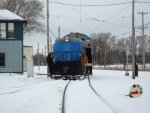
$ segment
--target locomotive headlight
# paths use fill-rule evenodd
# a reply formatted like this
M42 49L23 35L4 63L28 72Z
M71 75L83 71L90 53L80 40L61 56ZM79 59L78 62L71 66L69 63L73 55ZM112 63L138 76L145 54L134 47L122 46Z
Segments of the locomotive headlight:
M69 41L69 37L65 37L65 41L68 42Z

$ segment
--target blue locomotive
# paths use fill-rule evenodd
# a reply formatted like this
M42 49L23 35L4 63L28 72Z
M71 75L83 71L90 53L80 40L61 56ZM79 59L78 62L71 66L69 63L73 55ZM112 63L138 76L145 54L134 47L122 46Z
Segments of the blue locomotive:
M53 72L51 76L54 77L57 75L58 75L62 78L63 77L65 79L69 78L70 79L75 79L79 78L84 75L91 74L92 74L92 65L86 66L88 67L86 73L83 73L83 70L81 62L81 53L86 53L86 55L88 58L88 64L92 64L92 50L91 48L92 42L91 38L83 34L79 33L71 33L61 38L56 39L54 44L53 51ZM88 70L89 68L89 72Z

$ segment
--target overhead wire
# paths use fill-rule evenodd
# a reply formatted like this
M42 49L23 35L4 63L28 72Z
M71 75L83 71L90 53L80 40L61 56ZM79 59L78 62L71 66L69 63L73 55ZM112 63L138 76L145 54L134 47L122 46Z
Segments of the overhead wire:
M90 18L94 20L95 21L96 21L109 24L120 27L129 28L128 26L120 25L115 23L109 22L105 20L93 17L86 14L82 12L70 7L67 5L67 9L68 8L76 12L81 13L81 14ZM61 3L57 1L55 1L58 3ZM123 3L118 3L118 4L122 4ZM83 6L82 3L81 6ZM125 3L124 1L123 4L124 3ZM51 3L51 2L50 1L50 3ZM128 2L126 2L126 3L127 3ZM110 5L110 4L109 3L109 5Z
M80 26L81 24L81 0L80 1Z
M137 3L145 3L143 4L147 3L145 4L149 3L150 3L150 2L146 1L141 2L137 1L134 2Z
M138 28L143 26L141 25L139 26L135 26L135 28ZM146 26L150 24L150 23L146 23L146 24L143 25Z
M123 25L110 22L109 22L105 20L106 23L116 26L124 28L131 28L131 27Z
M124 36L125 35L129 35L127 34L132 33L132 30L124 33L119 34L121 35L117 35L117 37ZM139 32L137 30L134 32Z
M117 36L117 37L126 35L132 32L133 31L127 31L129 32L122 33L118 35Z
M122 27L129 28L129 27L122 25L121 25L114 23L109 22L105 20L100 19L93 17L81 12L81 14L82 14L94 20L99 22L111 24L117 26ZM79 11L74 9L73 9L75 11ZM72 9L72 8L71 7L71 9Z
M116 13L110 17L104 20L109 20L120 14L124 11L127 11L125 10L131 6L131 4L128 5L124 8L120 10Z
M130 31L123 33L117 36L121 36L126 35L132 32L133 31ZM139 29L137 28L142 26L142 25L138 26L135 26L135 29ZM146 23L146 24L143 25L145 26L149 25L150 23ZM148 27L149 27L150 26L148 26ZM137 32L137 31L136 30L136 32Z
M113 6L124 5L133 3L131 2L122 2L118 3L106 4L77 4L65 3L54 1L50 1L49 3L57 4L62 5L71 6L75 6L82 7L80 6L87 7L92 7L105 6ZM150 2L146 1L140 2L139 1L135 1L135 3L150 3Z
M58 38L51 30L50 28L49 32L56 38Z
M66 18L77 21L80 21L80 17L71 16L59 15L50 15L50 17L54 17L58 19L62 18L60 19L65 18ZM81 17L82 22L83 20L86 21L90 21L91 20L92 22L91 18L85 18Z
M76 4L68 4L56 1L57 2L50 1L52 2L48 2L50 3L62 5L67 6L67 8L68 8L76 12L80 13L80 23L81 21L81 14L90 18L94 21L105 23L120 27L128 28L132 28L124 25L122 25L118 24L107 21L107 18L106 20L101 19L90 16L82 12L81 11L81 6L87 7L85 6L89 7L90 6L112 6L123 5L130 4L128 6L124 8L124 10L128 8L131 4L131 2L125 2L110 4L95 4L91 5L87 4L88 5L83 4L82 5L80 0L80 5ZM77 10L70 7L68 6L80 6L80 11ZM109 20L120 13L122 12L120 10L119 12L109 18L108 19ZM135 3L150 3L150 2L141 2L135 1Z
M132 5L130 4L128 5L122 9L118 11L118 12L106 19L105 20L107 21L113 18L118 15L124 11L127 11L124 9L126 9L130 6ZM99 26L99 25L95 27L94 30L95 31Z
M61 5L74 6L80 6L87 7L100 6L114 6L121 5L130 4L132 2L124 2L120 3L108 4L96 4L90 5L92 4L85 4L87 5L83 4L82 5L78 4L71 4L59 2L51 1L49 3L57 4Z

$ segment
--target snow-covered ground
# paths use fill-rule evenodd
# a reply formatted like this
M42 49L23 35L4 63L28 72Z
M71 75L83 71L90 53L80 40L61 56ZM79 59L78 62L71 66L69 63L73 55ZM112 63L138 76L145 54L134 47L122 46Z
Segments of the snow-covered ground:
M99 94L100 98L97 97L89 87L87 79L81 81L77 80L76 81L72 81L67 90L66 99L66 109L67 107L66 113L124 113L150 113L150 72L139 72L139 75L134 81L131 77L131 71L129 76L125 76L125 72L123 71L96 70L93 70L93 76L91 76L91 83L97 92ZM34 72L35 73L34 77L28 77L26 72L22 75L13 73L12 74L8 73L0 73L0 113L61 113L62 97L64 88L68 81L60 80L53 80L44 75L46 72L46 67L40 67L39 71L36 66ZM131 98L127 95L129 94L129 90L132 84L140 84L143 88L143 92L144 92L142 96L137 98Z
M112 70L110 69L115 70L124 70L124 65L122 64L117 64L113 65L106 65L106 69L110 70L108 69ZM105 66L103 65L94 65L94 69L105 69ZM150 64L145 64L145 70L146 70L150 71ZM143 69L142 65L137 63L138 67L139 70L143 70ZM127 68L129 70L133 69L132 68L132 64L129 64ZM125 68L126 68L126 67L125 66Z

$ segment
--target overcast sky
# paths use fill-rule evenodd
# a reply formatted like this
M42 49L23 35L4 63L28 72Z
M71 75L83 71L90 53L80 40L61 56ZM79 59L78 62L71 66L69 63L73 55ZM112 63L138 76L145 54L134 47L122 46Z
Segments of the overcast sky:
M64 4L49 3L50 9L50 26L52 33L53 31L53 36L50 32L50 37L51 35L53 42L56 36L57 38L58 36L58 27L59 25L61 29L60 33L62 37L67 34L71 32L75 32L77 29L82 33L89 35L93 33L98 33L105 32L103 33L109 32L113 35L114 35L118 38L131 36L132 32L132 25L132 4L126 2L132 2L132 0L48 0L51 2L63 3ZM150 23L150 3L135 3L135 26L140 26L142 23L142 15L137 13L143 11L148 12L148 14L145 14L144 19L145 24ZM34 45L34 47L37 48L37 43L39 42L41 46L40 47L42 52L42 50L46 44L46 38L47 40L46 34L37 33L26 37L25 40L25 44L28 45ZM111 6L80 6L80 2L81 4L82 5L111 5ZM150 26L149 29L145 29L145 34L150 35ZM136 29L136 35L141 35L141 31L140 29ZM150 2L149 0L137 0L137 2ZM110 4L117 4L120 3L126 3L124 4L116 5L112 5ZM79 5L79 6L64 5L66 4ZM46 23L46 19L47 18L43 19L43 23ZM46 0L42 0L44 4L46 4ZM44 13L44 14L46 18L46 11L42 12ZM36 50L35 48L34 51L35 54ZM46 10L46 6L45 9Z

